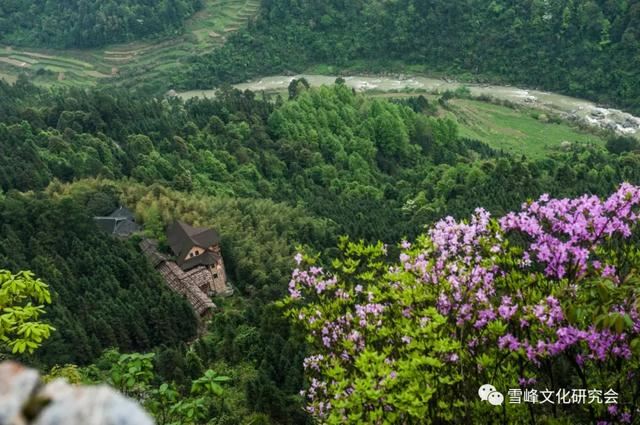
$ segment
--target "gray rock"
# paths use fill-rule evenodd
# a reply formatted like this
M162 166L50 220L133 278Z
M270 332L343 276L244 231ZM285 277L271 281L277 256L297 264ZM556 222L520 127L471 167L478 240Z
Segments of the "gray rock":
M13 362L0 363L0 425L154 425L153 420L136 402L125 397L108 386L73 386L62 380L56 380L46 385L42 386L37 372ZM29 421L25 416L34 418ZM23 415L26 410L29 415Z
M607 118L608 118L613 121L617 124L623 125L625 122L629 121L634 117L631 115L617 110L613 110L613 112L609 114Z
M618 130L618 126L614 121L610 121L608 120L604 122L604 127L609 130L616 131Z
M45 387L41 394L52 401L41 413L32 425L153 425L152 419L134 402L119 394L107 386L87 387L72 387L64 382L55 382Z
M623 127L626 128L636 129L640 128L640 120L634 117L630 117L632 118L627 118L622 124Z
M20 421L20 416L24 405L28 402L39 383L39 377L37 372L26 368L14 362L8 361L0 364L0 425L16 425L24 423Z

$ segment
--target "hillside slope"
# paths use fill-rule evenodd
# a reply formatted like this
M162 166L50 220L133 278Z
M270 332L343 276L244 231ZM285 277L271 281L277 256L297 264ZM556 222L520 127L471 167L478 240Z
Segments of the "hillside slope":
M188 397L191 382L207 368L232 378L225 387L224 403L217 400L205 417L226 418L219 423L307 424L299 392L303 385L304 336L289 324L274 301L282 298L288 287L295 252L305 248L326 258L335 255L336 236L347 234L355 240L387 241L390 254L397 258L397 242L418 235L425 225L447 215L464 217L481 205L497 216L544 192L560 197L609 191L621 181L640 182L640 156L629 147L613 155L597 144L572 144L565 150L542 150L534 157L503 154L461 132L482 128L485 117L495 122L491 139L497 144L505 127L519 125L531 140L544 123L519 117L513 111L463 99L450 99L449 106L459 120L459 127L426 98L379 99L356 94L343 83L315 89L298 82L287 101L226 89L213 99L152 98L123 90L44 90L19 81L14 87L0 82L0 262L12 270L30 269L50 285L55 295L46 317L59 329L37 354L42 364L96 362L86 372L100 383L111 369L109 352L99 357L101 350L111 346L156 354L157 384L178 385L181 397ZM219 229L226 269L236 292L232 298L214 302L220 307L206 333L186 348L180 341L193 341L194 319L186 304L167 291L132 241L119 241L97 232L91 216L107 212L120 202L135 211L151 237L162 238L166 224L177 218Z
M0 31L0 78L12 82L23 73L33 83L46 86L89 87L100 83L142 87L150 86L157 92L164 92L169 88L172 74L185 65L186 59L192 56L207 53L224 44L229 35L243 28L258 11L260 4L259 0L205 0L199 10L179 25L164 35L131 34L125 37L114 36L99 43L89 44L83 39L81 44L70 44L82 48L54 49L47 47L65 45L47 39L42 42L25 39L15 40L15 34L3 36ZM146 39L117 44L117 42L142 38ZM27 47L21 44L38 45L42 47ZM84 48L97 45L109 44L102 47ZM44 33L34 30L39 35ZM20 41L20 45L12 44Z
M179 80L185 88L206 88L231 80L240 81L256 75L266 75L292 71L300 72L314 64L328 64L343 69L379 72L395 70L453 74L471 79L499 80L543 88L614 104L637 111L640 103L640 86L636 83L640 75L640 1L571 0L518 2L495 0L489 3L483 0L416 0L343 2L339 0L330 0L319 3L311 0L272 0L264 3L261 17L249 33L234 38L222 49L197 59Z
M174 32L182 29L184 19L202 7L202 0L165 0L157 2L149 2L141 0L98 1L94 0L75 0L63 2L55 0L0 0L0 43L64 48L91 47L102 46L110 43L126 41L155 34Z

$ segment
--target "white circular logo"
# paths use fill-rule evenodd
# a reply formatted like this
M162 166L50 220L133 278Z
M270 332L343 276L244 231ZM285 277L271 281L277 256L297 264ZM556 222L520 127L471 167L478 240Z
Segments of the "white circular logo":
M491 393L490 393L488 397L488 401L491 405L496 406L502 405L504 400L504 395L499 392L495 391Z
M484 401L488 401L487 400L490 394L496 392L496 388L492 385L488 384L484 384L479 388L478 393L479 397Z

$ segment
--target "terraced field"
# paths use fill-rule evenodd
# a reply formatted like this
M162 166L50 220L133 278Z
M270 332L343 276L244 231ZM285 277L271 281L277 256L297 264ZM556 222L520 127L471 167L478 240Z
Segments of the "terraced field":
M0 46L0 77L11 82L20 74L24 73L35 83L45 85L71 85L85 87L97 84L99 80L110 79L119 84L131 85L138 83L152 84L161 76L180 66L182 60L191 55L206 53L224 43L229 34L243 27L249 19L256 15L260 6L260 0L207 0L203 9L186 21L184 33L166 39L136 42L111 46L102 49L80 50L56 50L22 49L9 46Z

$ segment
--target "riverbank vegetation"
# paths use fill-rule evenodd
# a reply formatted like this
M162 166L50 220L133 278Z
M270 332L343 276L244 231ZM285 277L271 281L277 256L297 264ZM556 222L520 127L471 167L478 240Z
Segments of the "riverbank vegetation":
M456 94L452 92L446 92L442 94L422 94L411 91L386 92L366 91L365 95L407 105L416 111L451 119L457 124L461 137L482 141L497 151L508 153L515 156L524 154L529 158L542 158L562 150L570 149L573 145L599 147L605 146L608 140L619 140L609 132L582 125L558 114L551 110L538 109L507 101L495 99L485 96L474 97L467 94ZM619 149L633 150L633 142L629 147L623 142L618 142ZM621 137L628 144L633 137ZM429 102L424 104L423 98Z
M494 82L509 82L583 97L637 111L640 103L640 89L635 82L638 78L640 39L640 5L635 1L627 2L571 1L513 3L501 0L488 3L481 1L444 1L350 2L328 1L321 4L311 1L274 0L264 3L258 20L247 31L230 38L229 43L211 54L197 57L183 75L175 77L174 83L186 88L207 88L231 81L238 82L255 76L304 71L313 65L324 64L339 70L351 67L370 72L387 72L400 64L411 72L441 73Z

